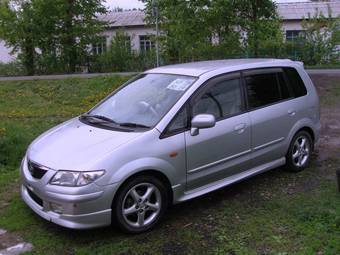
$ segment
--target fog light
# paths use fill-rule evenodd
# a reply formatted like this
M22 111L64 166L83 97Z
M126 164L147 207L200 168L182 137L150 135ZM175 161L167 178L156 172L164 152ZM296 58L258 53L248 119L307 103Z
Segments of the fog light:
M51 211L56 212L54 213L62 214L63 212L63 206L58 204L52 203L50 203L50 207Z

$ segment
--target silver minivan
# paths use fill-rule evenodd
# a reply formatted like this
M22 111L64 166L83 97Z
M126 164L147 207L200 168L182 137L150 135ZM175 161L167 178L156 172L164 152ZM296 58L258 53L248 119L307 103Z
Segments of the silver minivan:
M191 199L271 169L283 166L294 172L301 171L308 166L313 148L319 137L320 128L319 99L311 80L300 63L287 60L261 59L241 59L199 62L161 67L144 72L126 83L85 114L65 122L44 133L30 145L21 165L22 184L21 189L22 198L33 211L47 220L65 227L76 229L84 229L115 224L125 232L138 233L151 229L158 223L169 205Z

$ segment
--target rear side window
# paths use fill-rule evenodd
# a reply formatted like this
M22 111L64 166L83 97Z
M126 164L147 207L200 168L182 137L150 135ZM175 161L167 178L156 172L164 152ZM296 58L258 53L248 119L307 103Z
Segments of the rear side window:
M293 68L284 68L284 70L289 81L291 87L294 94L294 97L301 97L307 95L307 91L303 81L297 71Z
M245 80L246 88L248 99L248 105L250 109L252 109L268 105L290 98L291 96L290 90L288 88L282 71L278 70L272 72L268 71L264 71L263 73L246 74Z

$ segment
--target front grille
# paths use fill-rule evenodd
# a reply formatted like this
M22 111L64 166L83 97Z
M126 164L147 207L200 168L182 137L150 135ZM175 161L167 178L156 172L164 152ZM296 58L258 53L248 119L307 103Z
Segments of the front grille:
M37 179L41 179L46 173L48 170L46 168L39 165L31 161L28 161L28 169L33 177Z
M36 202L36 203L42 207L43 207L43 200L29 189L30 188L26 188L28 193L32 200Z

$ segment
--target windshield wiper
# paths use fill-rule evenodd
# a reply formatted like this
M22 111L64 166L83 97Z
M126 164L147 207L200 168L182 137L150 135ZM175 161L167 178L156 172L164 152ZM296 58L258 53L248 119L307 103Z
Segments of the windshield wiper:
M106 122L111 123L118 125L122 127L139 128L149 128L151 127L142 124L126 122L127 123L118 123L111 119L105 116L100 115L84 114L79 117L84 118L91 118L99 120Z
M118 124L115 121L107 117L100 115L84 114L80 116L83 118L91 118L98 119L103 121Z
M126 122L128 123L119 123L119 126L127 127L136 128L150 128L150 126L148 126L141 124L136 123L132 123Z

